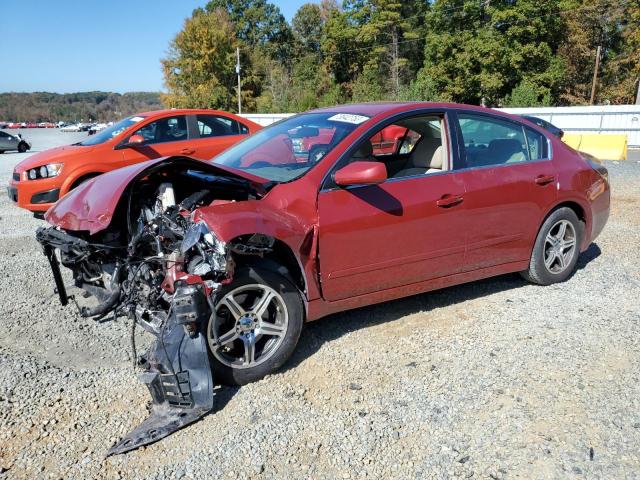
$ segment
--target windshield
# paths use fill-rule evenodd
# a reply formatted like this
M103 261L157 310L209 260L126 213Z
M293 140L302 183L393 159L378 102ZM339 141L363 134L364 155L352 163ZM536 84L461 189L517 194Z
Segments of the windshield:
M368 120L367 116L341 113L311 113L294 116L261 130L213 159L214 163L232 167L277 182L291 181L301 176L312 167L360 124Z
M98 133L81 142L74 144L75 145L89 146L94 145L101 144L113 138L121 133L126 129L144 119L144 116L133 116L122 120L110 126Z

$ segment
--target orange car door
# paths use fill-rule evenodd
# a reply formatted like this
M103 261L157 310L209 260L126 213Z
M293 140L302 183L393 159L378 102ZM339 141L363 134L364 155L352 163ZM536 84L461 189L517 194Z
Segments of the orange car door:
M195 151L192 155L200 159L206 160L211 159L249 134L249 130L246 126L234 119L220 114L199 114L191 117L194 123L192 131L195 130L194 140L191 144Z
M187 125L187 117L184 115L175 115L158 119L144 125L134 132L132 135L140 135L145 138L144 142L138 146L122 149L123 154L123 158L127 164L135 163L147 160L174 155L194 155L196 152L189 137ZM129 140L126 138L124 144Z

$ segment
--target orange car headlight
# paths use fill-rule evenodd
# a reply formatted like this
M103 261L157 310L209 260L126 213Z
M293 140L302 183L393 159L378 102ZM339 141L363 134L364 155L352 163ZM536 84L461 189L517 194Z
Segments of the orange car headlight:
M53 163L51 164L44 165L38 168L29 169L26 173L28 179L32 180L44 178L50 178L55 177L59 175L63 167L63 163Z

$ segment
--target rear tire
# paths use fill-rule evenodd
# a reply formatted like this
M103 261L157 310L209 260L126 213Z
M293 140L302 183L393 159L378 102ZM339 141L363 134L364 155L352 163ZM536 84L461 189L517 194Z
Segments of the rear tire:
M26 144L24 143L20 143L18 146L18 152L21 153L25 153L27 150L28 149Z
M238 269L231 284L223 286L216 295L216 316L212 315L207 328L207 337L211 354L214 381L229 385L244 385L258 380L280 368L292 354L298 342L304 321L304 308L299 290L284 276L276 272L257 266L246 266ZM264 308L259 308L263 300Z
M584 230L584 223L579 220L576 214L571 208L563 207L552 212L547 218L540 229L537 236L532 253L528 270L520 273L528 281L541 285L548 285L566 280L574 272L579 256Z

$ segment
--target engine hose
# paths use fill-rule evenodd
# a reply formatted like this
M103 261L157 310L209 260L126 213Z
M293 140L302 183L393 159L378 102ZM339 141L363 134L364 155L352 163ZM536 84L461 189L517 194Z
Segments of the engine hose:
M117 305L120 297L121 292L121 288L119 285L104 302L92 308L82 307L81 312L80 311L82 317L92 317L100 315L107 313Z
M82 317L91 317L104 315L117 306L122 291L122 287L119 283L120 265L118 264L114 270L111 282L112 292L104 302L92 308L82 307L80 313Z

